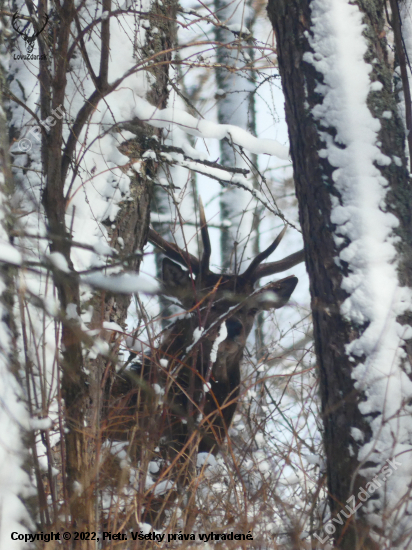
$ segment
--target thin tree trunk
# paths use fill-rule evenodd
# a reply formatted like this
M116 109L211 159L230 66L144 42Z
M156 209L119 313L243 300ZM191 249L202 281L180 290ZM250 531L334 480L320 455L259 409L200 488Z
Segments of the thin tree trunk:
M248 70L239 70L246 62L244 52L249 50L245 48L247 43L239 38L237 42L235 33L217 27L215 34L218 43L217 52L216 84L218 88L217 97L218 121L222 124L232 124L249 131L255 131L254 95L255 83ZM229 185L221 191L220 203L221 217L223 225L221 232L221 248L222 268L239 270L241 262L252 256L253 250L253 237L249 238L254 219L254 201L242 190ZM226 26L248 29L252 21L252 7L246 2L239 0L235 2L216 0L215 5L215 13ZM241 154L227 140L222 140L220 144L220 161L223 166L242 168L251 168ZM226 67L233 67L234 71L229 71ZM254 156L253 162L257 161Z

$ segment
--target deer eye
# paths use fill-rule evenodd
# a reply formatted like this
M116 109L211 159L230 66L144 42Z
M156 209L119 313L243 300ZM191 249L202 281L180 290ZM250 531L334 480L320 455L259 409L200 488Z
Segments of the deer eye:
M249 310L248 314L254 316L257 314L258 310L258 308L253 308Z

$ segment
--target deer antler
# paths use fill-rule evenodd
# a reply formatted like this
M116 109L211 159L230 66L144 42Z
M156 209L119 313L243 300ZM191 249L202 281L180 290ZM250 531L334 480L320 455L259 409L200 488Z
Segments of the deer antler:
M273 253L281 241L286 231L287 227L286 225L280 233L269 247L257 255L243 274L242 277L246 279L252 279L254 282L263 277L284 271L304 261L304 250L295 253L281 260L261 265L260 264Z
M204 209L202 201L199 196L199 215L200 219L201 231L203 246L203 253L202 258L200 264L201 273L205 274L209 273L209 265L211 253L211 245L208 230Z
M175 244L167 241L158 233L154 229L149 228L148 236L148 240L162 250L166 256L179 263L185 266L190 266L192 270L196 275L200 272L201 268L199 260L194 256L186 251L185 251L180 248Z
M33 34L33 36L29 37L24 34L24 32L20 31L18 26L17 25L17 20L22 18L17 11L13 16L12 21L12 25L15 31L21 35L26 39L34 40L39 36L46 26L50 17L46 14L44 14L45 20L43 27ZM26 18L28 19L28 23L27 24L30 22L30 18Z
M20 34L20 35L25 36L19 29L18 25L17 27L18 12L16 12L13 16L12 21L12 25L15 31Z
M27 53L31 54L34 48L34 45L37 38L44 29L48 22L49 18L47 14L44 14L45 20L43 27L41 28L31 36L25 31L31 21L30 17L19 16L17 11L13 16L12 23L13 27L23 38L26 45ZM23 29L23 31L20 31L16 21L19 18L28 20L28 22Z
M271 254L272 254L279 244L283 237L286 231L287 227L286 225L278 236L277 236L275 240L268 248L257 255L246 270L242 275L245 279L252 278L254 273L258 267L260 263L266 259Z
M185 266L190 266L192 270L196 275L200 273L204 274L204 275L209 273L209 265L211 253L211 246L206 219L203 204L199 197L199 213L203 246L203 254L200 261L194 256L178 247L176 244L168 242L159 234L154 229L149 229L148 240L153 244L157 246L171 259Z
M204 275L210 273L209 265L211 252L211 245L203 205L200 199L199 204L199 212L200 218L202 239L204 248L202 258L200 262L196 257L180 248L175 244L167 241L153 229L149 229L148 240L162 250L166 256L186 267L190 267L197 276L200 272ZM304 249L294 253L281 260L260 265L264 260L272 254L279 244L285 234L286 225L270 246L255 257L247 269L240 277L245 280L249 279L254 282L263 277L282 272L295 266L304 261Z
M260 266L255 270L252 277L254 282L261 278L278 273L282 272L295 266L304 261L305 258L304 249L292 254L281 260L274 262L267 263Z

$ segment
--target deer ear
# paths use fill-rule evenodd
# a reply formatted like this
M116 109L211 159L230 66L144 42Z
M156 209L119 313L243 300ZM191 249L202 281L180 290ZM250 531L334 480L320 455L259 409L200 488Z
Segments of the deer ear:
M191 291L191 280L189 272L184 270L181 266L167 258L164 257L162 267L162 277L164 286L166 293L181 299L186 295L188 290Z
M258 297L259 309L268 310L281 308L288 302L298 282L297 278L293 276L289 276L284 279L271 283L268 286L264 287Z

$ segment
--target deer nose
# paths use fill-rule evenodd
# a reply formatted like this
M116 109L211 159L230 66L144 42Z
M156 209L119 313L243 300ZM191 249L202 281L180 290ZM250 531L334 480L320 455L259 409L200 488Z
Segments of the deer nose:
M233 340L242 333L243 325L239 320L235 319L228 319L227 321L226 319L227 334L227 338L231 340Z

